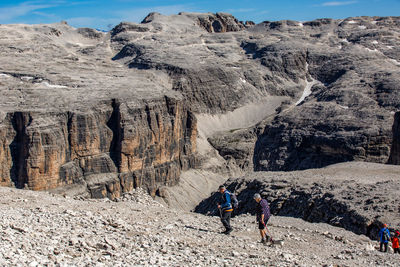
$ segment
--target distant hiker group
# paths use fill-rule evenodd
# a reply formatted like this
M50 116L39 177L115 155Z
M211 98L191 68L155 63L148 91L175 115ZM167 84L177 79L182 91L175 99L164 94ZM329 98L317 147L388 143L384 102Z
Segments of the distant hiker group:
M390 240L392 242L392 246L394 253L396 253L400 254L400 248L399 243L400 233L399 231L395 231L393 237L392 237L387 225L388 224L383 224L382 228L380 230L378 235L380 243L380 251L383 252L387 252L388 250L388 245Z
M217 206L219 210L221 221L225 228L224 234L229 234L234 230L230 224L230 219L233 211L238 208L238 201L235 195L227 190L222 184L219 188L220 196ZM268 242L273 242L271 235L268 230L266 226L268 222L271 215L269 205L266 199L262 199L260 194L256 193L253 197L256 203L256 218L261 237L261 243L265 244Z
M226 189L222 184L219 188L220 195L219 200L217 204L221 221L226 230L221 233L228 235L233 231L230 221L233 212L238 209L239 203L236 195ZM256 220L258 224L258 228L260 233L261 239L261 243L266 244L269 242L274 243L278 243L282 241L273 242L272 236L267 227L267 224L270 218L271 214L269 205L267 200L262 198L260 194L256 193L253 197L255 201ZM378 236L380 243L380 252L387 252L389 242L391 242L394 253L400 254L400 248L399 244L400 236L400 231L395 231L392 237L387 225L388 224L383 224L383 225L379 232Z

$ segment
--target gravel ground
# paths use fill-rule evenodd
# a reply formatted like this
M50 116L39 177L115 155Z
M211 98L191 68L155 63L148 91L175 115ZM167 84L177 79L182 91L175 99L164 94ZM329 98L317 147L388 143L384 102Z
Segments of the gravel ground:
M288 217L272 217L269 228L275 240L285 240L282 246L263 245L259 243L258 231L252 215L241 215L232 219L232 224L235 230L230 237L220 234L222 228L218 217L211 217L167 208L154 201L141 190L134 191L113 202L109 200L79 200L43 192L26 191L0 187L1 204L0 266L7 266L189 266L360 266L373 265L398 266L399 255L379 253L376 249L377 243L370 241L366 236L358 236L345 230L324 224L314 224Z

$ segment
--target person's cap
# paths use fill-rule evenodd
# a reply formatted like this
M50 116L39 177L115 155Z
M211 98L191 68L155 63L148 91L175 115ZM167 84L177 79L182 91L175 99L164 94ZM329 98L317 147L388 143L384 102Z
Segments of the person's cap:
M260 199L261 197L261 195L257 193L255 195L254 193L253 199Z
M219 190L224 189L225 189L225 186L224 185L220 185L219 188Z
M387 224L383 224L383 227L387 227L388 225Z

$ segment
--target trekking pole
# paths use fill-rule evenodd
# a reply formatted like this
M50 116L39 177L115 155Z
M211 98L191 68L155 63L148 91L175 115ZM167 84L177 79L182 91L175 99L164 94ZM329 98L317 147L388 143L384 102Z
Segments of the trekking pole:
M271 241L271 243L274 243L274 241L272 237L272 235L266 225L265 222L263 222L264 226L270 237Z

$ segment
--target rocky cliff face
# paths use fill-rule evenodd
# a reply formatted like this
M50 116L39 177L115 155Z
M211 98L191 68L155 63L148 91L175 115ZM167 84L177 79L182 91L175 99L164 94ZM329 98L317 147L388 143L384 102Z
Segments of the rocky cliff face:
M392 140L393 113L399 109L399 54L394 45L398 43L398 18L364 18L350 18L342 21L328 20L318 20L311 22L301 23L290 21L264 22L247 30L258 36L241 41L241 46L246 54L266 70L262 79L276 83L282 79L300 82L305 82L303 94L299 95L298 90L286 85L278 94L291 96L292 101L278 108L276 115L267 117L261 125L265 128L259 132L260 124L246 131L257 133L255 145L251 147L245 145L249 139L247 134L243 134L237 131L223 134L223 138L216 136L210 140L225 158L232 158L239 162L243 162L243 155L247 155L248 166L253 165L255 171L294 170L321 167L335 163L356 160L385 163L388 161ZM231 140L236 140L233 146Z
M391 150L390 158L389 159L389 163L392 164L400 165L400 112L398 112L395 114L393 127L392 129L393 133L393 142Z
M196 149L196 120L192 113L188 111L181 100L165 97L164 99L149 101L140 106L115 99L108 103L98 104L95 109L84 112L54 112L50 113L20 112L8 113L3 120L1 133L2 139L2 185L37 190L45 190L67 185L76 184L82 185L83 192L87 191L91 197L106 197L114 198L136 187L145 187L154 195L159 186L176 184L181 171L195 166L194 153Z

